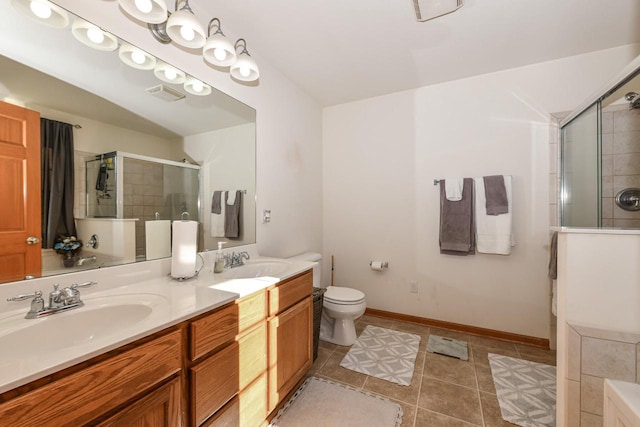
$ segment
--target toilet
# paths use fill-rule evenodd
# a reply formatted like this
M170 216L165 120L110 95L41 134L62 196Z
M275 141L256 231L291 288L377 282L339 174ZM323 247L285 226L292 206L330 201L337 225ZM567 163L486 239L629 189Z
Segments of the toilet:
M288 258L292 260L312 262L317 263L313 270L313 286L325 288L322 317L321 316L320 337L321 340L342 346L351 346L356 340L355 320L364 314L366 307L365 295L361 291L347 287L331 286L322 285L321 274L321 266L322 254L308 252Z

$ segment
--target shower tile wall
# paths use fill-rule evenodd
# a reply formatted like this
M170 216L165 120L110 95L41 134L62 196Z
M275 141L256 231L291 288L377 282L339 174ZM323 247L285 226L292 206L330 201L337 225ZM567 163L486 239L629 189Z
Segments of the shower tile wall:
M86 216L86 170L85 160L89 157L93 157L95 154L87 152L75 150L74 153L74 218L85 218Z
M605 109L602 114L602 227L613 227L640 228L640 211L633 212L625 211L615 205L615 196L621 190L627 188L640 188L640 110L629 110L626 105L610 106Z
M124 218L137 218L136 225L136 257L144 257L146 253L145 246L145 221L155 219L155 212L159 213L161 219L165 219L163 215L164 207L163 178L163 165L129 158L125 158L123 184L123 203L124 207L123 214Z

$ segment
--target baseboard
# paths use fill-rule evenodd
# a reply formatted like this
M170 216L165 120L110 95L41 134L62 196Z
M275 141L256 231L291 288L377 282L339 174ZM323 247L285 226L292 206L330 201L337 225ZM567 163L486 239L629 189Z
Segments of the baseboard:
M397 320L450 330L468 334L506 341L534 346L542 348L549 349L549 339L534 337L501 331L472 326L450 322L403 314L370 308L366 308L365 314L377 317L385 318L393 320Z

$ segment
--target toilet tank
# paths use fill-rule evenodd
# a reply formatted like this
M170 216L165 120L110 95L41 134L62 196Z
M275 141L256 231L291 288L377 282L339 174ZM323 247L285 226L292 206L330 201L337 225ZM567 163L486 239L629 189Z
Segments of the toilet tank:
M322 269L321 264L322 256L320 253L308 252L304 252L306 253L299 254L292 257L286 258L293 261L297 261L316 262L316 264L313 268L313 287L321 287L321 271Z

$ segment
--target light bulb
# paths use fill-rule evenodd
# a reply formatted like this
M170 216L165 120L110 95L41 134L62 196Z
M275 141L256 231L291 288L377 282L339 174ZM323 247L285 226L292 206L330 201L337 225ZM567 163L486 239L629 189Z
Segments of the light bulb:
M168 80L172 80L176 79L177 75L177 72L173 69L169 68L164 71L165 76Z
M137 9L141 12L146 14L147 13L151 12L153 7L151 0L135 0L135 5Z
M225 60L227 56L227 52L224 49L220 48L215 48L213 53L215 58L220 61L221 61Z
M104 41L104 33L99 29L95 27L90 27L87 31L87 38L93 42L93 43L100 44Z
M131 53L131 58L133 61L134 62L141 65L142 64L145 62L145 55L140 51L136 50Z
M202 91L204 88L203 83L199 81L194 81L192 85L192 89L196 92L202 92Z
M239 70L240 75L244 77L248 77L251 73L251 71L249 67L247 66L241 66Z
M51 17L52 11L49 5L43 2L34 0L30 2L30 8L31 12L39 18L43 19L47 19Z
M182 25L180 29L180 34L182 38L188 41L192 41L193 40L195 36L195 32L191 26L183 25Z

